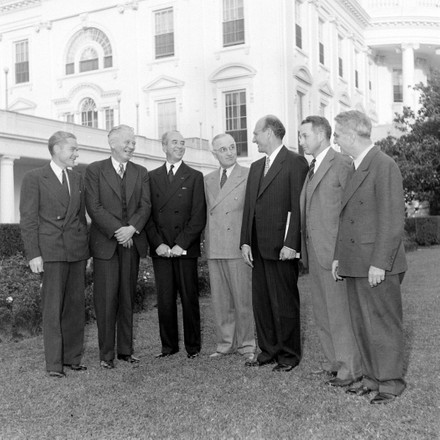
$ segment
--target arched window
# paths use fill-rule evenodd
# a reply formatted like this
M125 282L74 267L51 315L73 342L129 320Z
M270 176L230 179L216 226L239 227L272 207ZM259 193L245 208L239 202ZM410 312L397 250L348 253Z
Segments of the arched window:
M85 126L96 128L98 127L98 114L94 100L90 98L87 98L82 101L81 106L81 124Z
M80 72L84 72L94 70L98 70L99 67L98 62L98 53L93 48L89 47L82 52L80 59L79 66L79 70Z
M109 40L105 33L96 28L88 28L78 32L71 40L67 53L65 67L66 75L73 74L76 72L83 72L112 67L113 63L112 48Z

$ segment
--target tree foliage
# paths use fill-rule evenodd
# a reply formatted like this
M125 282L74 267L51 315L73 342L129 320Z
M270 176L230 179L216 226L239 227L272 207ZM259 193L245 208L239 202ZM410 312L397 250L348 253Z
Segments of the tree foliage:
M419 101L420 107L417 112L408 107L404 107L402 114L396 114L394 121L399 129L404 133L400 138L390 136L375 143L396 161L402 173L404 189L407 203L413 200L429 200L431 207L431 214L440 214L440 71L434 71L426 85L422 83L417 84L414 89L419 92L420 97Z

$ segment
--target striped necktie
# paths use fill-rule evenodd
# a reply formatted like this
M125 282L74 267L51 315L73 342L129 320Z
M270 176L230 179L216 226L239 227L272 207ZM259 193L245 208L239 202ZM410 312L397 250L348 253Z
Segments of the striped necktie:
M227 180L227 169L223 169L223 171L220 182L220 187L221 189Z
M314 171L316 160L317 159L313 159L310 165L308 175L309 180L311 180L312 179L314 175Z
M265 177L270 167L270 160L269 156L266 156L266 159L264 171L264 175Z

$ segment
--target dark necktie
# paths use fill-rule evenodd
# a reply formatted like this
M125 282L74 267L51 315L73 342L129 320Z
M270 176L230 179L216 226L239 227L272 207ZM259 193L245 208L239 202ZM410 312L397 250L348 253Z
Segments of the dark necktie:
M168 173L168 179L169 183L173 183L172 182L174 178L174 175L173 170L174 166L172 163L170 166L170 169Z
M119 175L122 180L124 176L124 167L122 163L120 163L119 166L118 175Z
M310 165L308 175L309 180L311 180L312 179L314 175L314 171L316 160L317 159L313 159Z
M223 171L220 182L220 187L222 188L227 180L227 169L223 169Z
M62 174L62 185L64 188L68 196L70 197L69 187L68 185L67 178L68 180L66 173L67 173L66 169L63 169Z

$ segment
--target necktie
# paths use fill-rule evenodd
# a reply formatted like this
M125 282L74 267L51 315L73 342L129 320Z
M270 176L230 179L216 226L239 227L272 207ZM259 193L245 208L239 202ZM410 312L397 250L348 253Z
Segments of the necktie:
M222 188L225 183L227 179L227 170L225 169L223 169L223 171L220 182L220 187Z
M310 165L308 175L309 180L311 180L313 178L314 174L315 163L316 161L317 160L313 159Z
M119 167L118 173L121 178L121 180L124 176L124 167L122 163L121 164L120 162Z
M270 167L270 160L269 156L266 156L266 159L264 171L264 175L265 177Z
M173 183L172 182L174 178L174 175L173 170L174 166L175 165L171 164L170 169L168 173L168 177L169 183Z
M62 185L64 188L68 196L70 196L70 193L67 178L68 180L66 173L67 173L66 169L63 169L62 174Z

